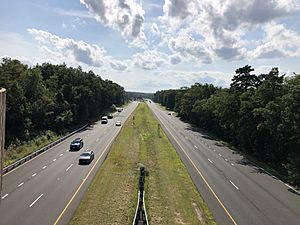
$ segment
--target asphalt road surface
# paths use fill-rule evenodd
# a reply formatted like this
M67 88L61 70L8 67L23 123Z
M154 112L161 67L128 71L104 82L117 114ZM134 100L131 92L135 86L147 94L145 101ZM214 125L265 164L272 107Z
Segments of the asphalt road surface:
M82 131L75 134L61 143L55 146L44 153L5 175L3 181L3 187L0 206L0 225L30 225L67 224L75 211L85 191L88 187L97 171L107 155L110 146L121 128L116 126L115 123L119 119L123 124L136 107L138 102L134 102L129 105L121 112L116 114L113 119L109 120L108 124L102 124L98 122ZM94 151L95 157L91 164L87 165L78 165L79 154L89 149ZM70 141L78 137L84 138L84 147L79 151L69 152Z
M245 159L240 155L204 134L194 129L188 124L183 122L152 102L148 104L170 139L188 170L198 190L211 210L218 224L262 225L300 225L300 195L287 185Z

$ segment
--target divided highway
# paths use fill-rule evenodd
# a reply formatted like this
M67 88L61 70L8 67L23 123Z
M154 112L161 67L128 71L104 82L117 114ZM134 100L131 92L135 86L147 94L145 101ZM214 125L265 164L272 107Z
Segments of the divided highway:
M110 119L108 124L102 124L99 122L74 135L57 145L37 157L5 175L3 181L3 187L0 206L0 225L40 225L67 224L77 207L86 189L87 189L98 169L103 162L109 150L110 146L120 130L120 127L115 126L115 121L120 120L123 124L137 106L138 102L134 102L129 105L121 112L116 114L113 119ZM94 151L95 158L90 165L78 165L79 154L89 149ZM69 152L70 141L78 137L84 138L84 147L79 151Z
M293 225L300 225L300 195L290 187L274 177L268 174L260 168L243 159L243 157L228 148L221 145L216 141L197 131L186 123L171 115L154 103L147 103L172 142L188 170L198 190L213 213L218 224L263 225L280 225L284 224Z

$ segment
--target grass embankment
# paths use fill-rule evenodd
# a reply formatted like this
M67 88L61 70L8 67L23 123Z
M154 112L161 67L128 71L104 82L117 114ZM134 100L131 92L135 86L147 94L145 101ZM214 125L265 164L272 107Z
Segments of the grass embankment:
M62 137L64 135L60 135L53 133L55 132L47 131L46 134L38 137L33 140L26 142L13 145L10 145L4 155L4 167L9 165L24 157L49 144Z
M70 223L71 225L86 224L92 225L123 224L131 224L134 216L137 200L137 196L139 169L140 164L145 166L149 174L146 178L146 195L145 199L149 222L156 225L163 224L167 225L174 224L215 224L213 217L197 191L186 169L165 134L160 130L161 139L158 135L158 124L146 104L141 103L133 114L124 125L120 134L113 145L107 158L99 170L94 180L82 200Z

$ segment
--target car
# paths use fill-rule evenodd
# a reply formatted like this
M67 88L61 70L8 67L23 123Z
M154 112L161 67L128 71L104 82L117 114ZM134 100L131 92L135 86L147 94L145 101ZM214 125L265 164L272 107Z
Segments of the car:
M118 112L122 112L123 110L123 108L118 108L117 110Z
M121 126L121 121L116 121L116 125L115 123L116 126Z
M83 140L82 138L77 138L71 142L70 147L70 151L76 150L80 150L83 146L84 145Z
M108 116L108 119L113 119L113 114L111 112Z
M108 122L108 116L102 116L101 120L101 124L107 124Z
M94 152L92 151L88 151L84 152L80 155L79 160L79 164L89 164L93 161L94 157Z
M170 113L169 111L168 115L172 115L171 111Z

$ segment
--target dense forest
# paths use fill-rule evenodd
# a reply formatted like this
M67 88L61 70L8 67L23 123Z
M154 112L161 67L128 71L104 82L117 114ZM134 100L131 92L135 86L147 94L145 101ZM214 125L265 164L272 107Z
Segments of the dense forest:
M280 75L278 68L274 68L267 74L255 75L251 66L247 65L236 70L230 88L224 88L216 87L211 84L201 84L197 83L188 88L183 88L175 90L166 90L155 92L155 101L178 113L179 116L206 131L234 145L241 151L269 165L287 178L292 183L296 185L300 185L300 74L295 74L291 76Z
M17 141L28 141L48 130L59 132L68 128L76 126L96 117L105 110L109 108L114 104L118 105L124 103L124 99L125 93L124 88L111 81L102 79L91 71L87 72L82 71L80 67L76 68L68 67L64 64L60 65L54 65L46 63L32 67L23 64L19 61L8 58L4 58L1 62L0 69L0 87L6 88L7 92L6 131L6 147Z

